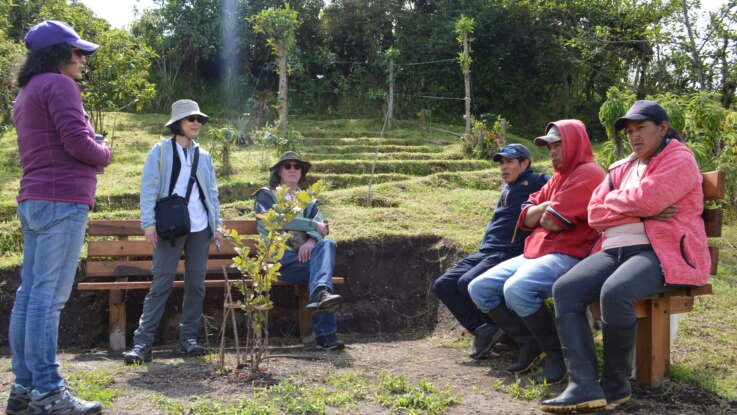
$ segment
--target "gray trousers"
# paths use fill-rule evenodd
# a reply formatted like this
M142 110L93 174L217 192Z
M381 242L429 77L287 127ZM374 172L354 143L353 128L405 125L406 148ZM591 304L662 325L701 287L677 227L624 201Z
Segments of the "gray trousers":
M201 231L177 238L173 247L170 242L159 239L153 254L153 279L151 287L145 298L143 308L138 327L134 333L134 344L152 345L169 296L172 289L176 273L176 268L182 252L185 251L185 260L184 295L180 325L180 341L192 338L197 339L199 332L199 325L201 317L205 292L204 281L207 268L208 252L211 236L211 229L207 228Z

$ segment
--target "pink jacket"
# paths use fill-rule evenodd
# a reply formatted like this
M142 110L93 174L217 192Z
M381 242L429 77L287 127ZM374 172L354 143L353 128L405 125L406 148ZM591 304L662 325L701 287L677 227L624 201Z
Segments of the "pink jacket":
M647 166L639 187L618 190L627 168L637 159L631 156L612 165L606 178L595 190L588 206L588 224L600 232L612 226L644 221L645 231L661 264L666 283L678 285L704 285L709 278L711 263L702 216L703 204L702 177L695 159L689 148L676 140L670 140L661 151L652 158ZM678 214L667 220L647 219L672 205L676 206Z

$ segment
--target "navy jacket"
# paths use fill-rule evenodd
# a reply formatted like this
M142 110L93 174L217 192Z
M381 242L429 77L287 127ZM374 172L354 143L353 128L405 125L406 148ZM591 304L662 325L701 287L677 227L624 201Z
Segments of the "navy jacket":
M518 255L522 253L525 239L530 233L519 229L515 232L516 223L520 213L522 203L528 200L530 194L537 192L549 180L550 176L543 173L537 173L528 167L518 178L514 183L510 184L505 183L502 189L493 215L487 226L480 249L481 252L504 251L508 253L509 257Z

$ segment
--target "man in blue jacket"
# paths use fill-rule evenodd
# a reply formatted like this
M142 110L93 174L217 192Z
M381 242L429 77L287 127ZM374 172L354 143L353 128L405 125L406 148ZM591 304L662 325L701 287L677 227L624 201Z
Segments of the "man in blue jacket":
M475 359L483 359L500 338L502 333L493 322L476 308L468 293L468 285L473 279L497 264L522 253L525 238L529 233L516 229L516 224L522 203L528 200L529 195L538 191L550 178L547 174L537 173L532 170L530 152L523 144L510 144L504 146L493 156L493 160L499 163L502 179L505 183L502 188L494 213L488 225L479 251L463 259L435 281L432 288L434 293L446 306L463 327L475 336L473 348L469 356Z

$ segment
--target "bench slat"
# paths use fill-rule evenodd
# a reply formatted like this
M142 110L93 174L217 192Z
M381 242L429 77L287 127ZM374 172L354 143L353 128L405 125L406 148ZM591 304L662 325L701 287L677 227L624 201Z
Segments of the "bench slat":
M125 290L148 289L151 285L152 281L119 281L115 282L81 282L77 284L77 290ZM225 287L225 280L205 280L205 287ZM343 285L346 280L342 277L334 277L332 279L334 285ZM272 285L279 286L288 286L295 284L280 280L276 280ZM184 280L176 280L173 284L173 288L183 288L184 284ZM229 281L231 284L240 280L234 279Z
M725 194L725 173L722 171L713 171L702 173L703 179L702 187L705 201L710 201L723 199Z
M88 236L143 236L143 230L141 229L139 220L90 220L87 232ZM225 220L223 226L228 229L233 229L242 235L253 235L257 234L257 224L255 220Z
M87 279L94 278L108 278L113 277L117 278L126 277L151 277L153 261L149 260L137 260L133 261L87 261L85 272ZM225 266L229 273L234 273L238 271L230 267L232 260L228 258L226 259L209 259L207 265L207 274L211 275L216 274L221 275L222 271L220 267ZM183 275L185 270L185 260L180 260L177 266L176 274Z
M716 208L714 209L705 209L702 215L705 225L706 237L721 237L721 232L723 216L723 213L721 209Z
M146 240L119 240L117 241L92 241L88 242L88 258L93 257L151 257L153 252L151 245ZM209 253L209 257L226 256L234 256L235 252L233 244L229 241L225 240L222 246L222 251L218 253L214 244L210 244ZM252 251L255 247L257 242L252 239L248 239L244 242ZM161 240L157 243L169 243Z

